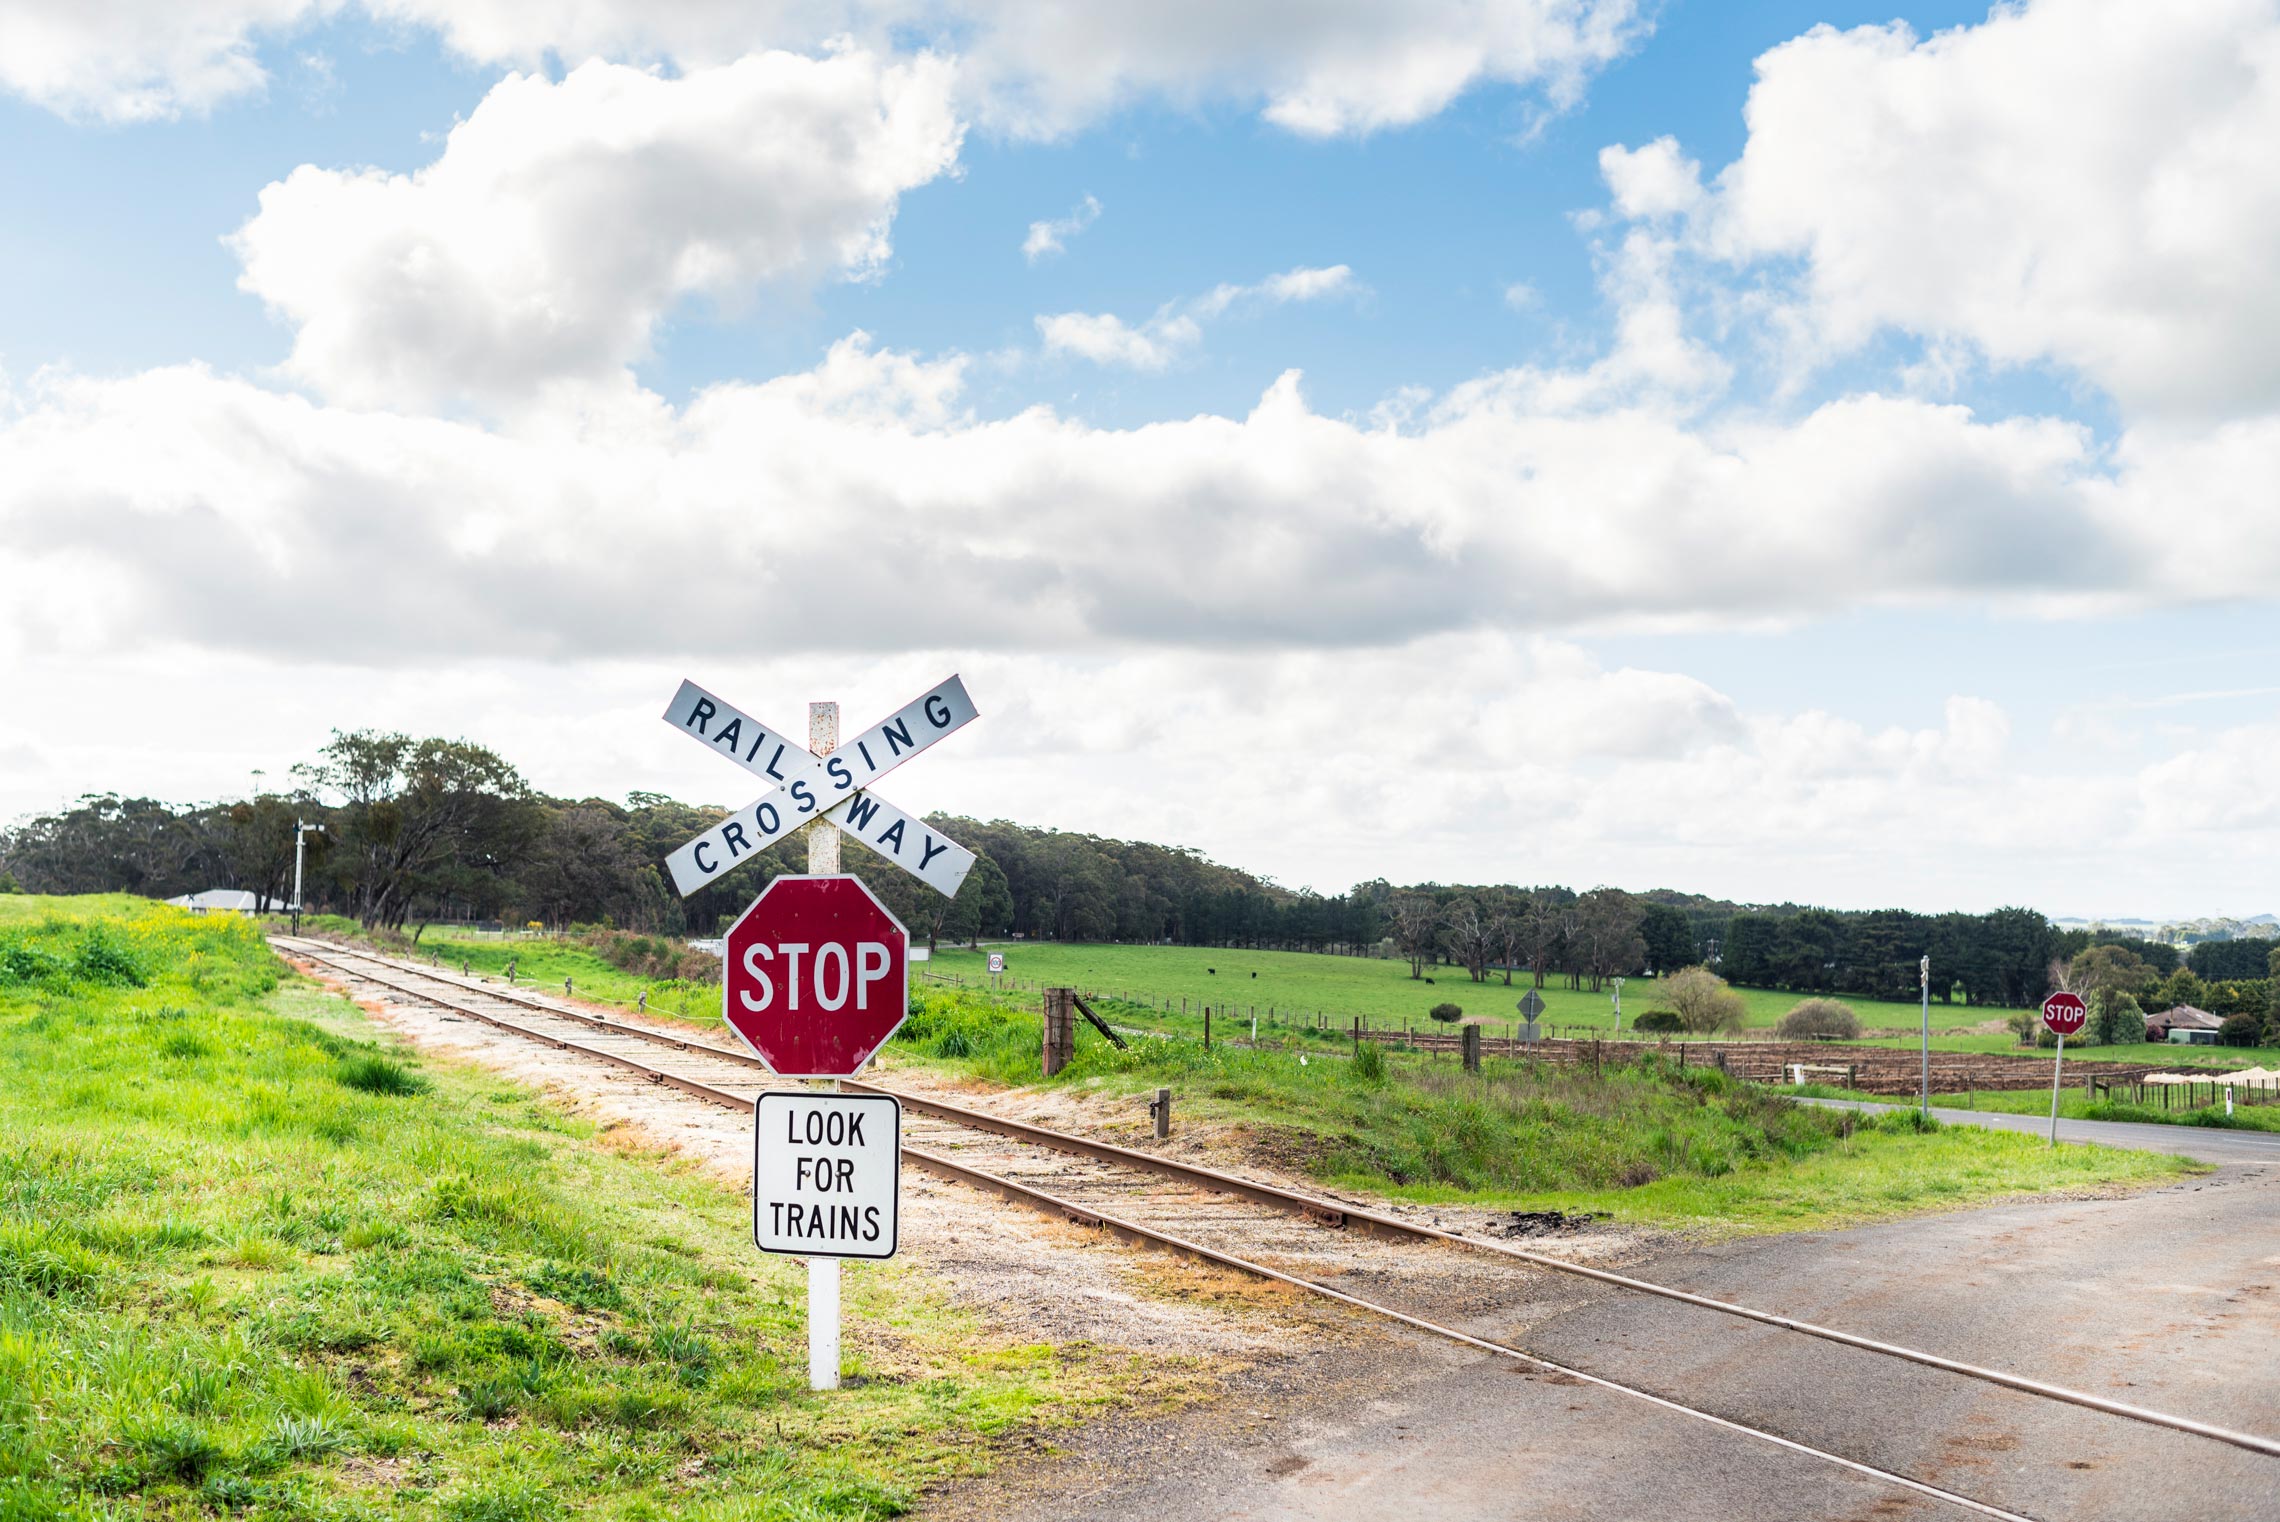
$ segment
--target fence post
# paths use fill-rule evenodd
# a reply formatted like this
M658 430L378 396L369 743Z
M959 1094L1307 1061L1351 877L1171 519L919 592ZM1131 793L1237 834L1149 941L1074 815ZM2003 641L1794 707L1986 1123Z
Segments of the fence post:
M1212 1022L1212 1010L1207 1004L1203 1009L1203 1045L1205 1050L1210 1051L1212 1044L1211 1026Z
M1044 1076L1051 1077L1067 1065L1074 1055L1074 990L1069 988L1049 988L1044 994L1043 1037L1042 1065Z
M1481 1068L1481 1027L1476 1024L1468 1024L1462 1028L1463 1065L1466 1072L1478 1073Z

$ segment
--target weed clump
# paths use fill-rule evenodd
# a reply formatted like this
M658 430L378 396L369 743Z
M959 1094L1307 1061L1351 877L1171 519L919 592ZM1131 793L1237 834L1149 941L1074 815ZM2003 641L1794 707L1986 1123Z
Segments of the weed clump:
M378 1054L351 1057L342 1062L336 1073L337 1080L346 1087L367 1093L386 1096L410 1096L427 1093L431 1086L428 1080L394 1059Z

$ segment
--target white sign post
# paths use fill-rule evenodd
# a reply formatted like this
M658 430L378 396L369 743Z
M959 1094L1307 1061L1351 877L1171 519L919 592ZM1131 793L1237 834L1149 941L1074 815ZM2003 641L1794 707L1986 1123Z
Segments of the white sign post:
M811 703L808 745L802 745L687 680L662 715L666 722L772 784L771 790L673 852L666 863L677 889L686 898L803 825L811 825L807 881L836 877L842 832L947 897L954 897L976 860L972 853L870 791L871 783L978 716L960 680L955 674L845 745L840 743L837 704ZM806 1257L809 1282L808 1324L811 1389L839 1388L841 1258L888 1258L896 1251L900 1107L891 1097L776 1090L760 1095L755 1105L754 1240L762 1251ZM858 1072L868 1049L847 1067L797 1067L802 1072ZM818 981L816 1021L832 1017ZM724 1009L734 969L724 968Z
M896 1254L899 1236L900 1105L890 1096L768 1091L755 1101L755 1155L752 1196L754 1243L763 1252L804 1257L809 1266L809 1369L811 1390L837 1390L841 1357L840 1258L883 1260Z

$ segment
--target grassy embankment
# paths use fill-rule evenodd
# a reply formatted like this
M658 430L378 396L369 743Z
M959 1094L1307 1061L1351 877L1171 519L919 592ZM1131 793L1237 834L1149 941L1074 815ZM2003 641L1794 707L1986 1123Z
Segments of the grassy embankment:
M0 900L0 1516L9 1522L118 1515L441 1516L451 1522L537 1522L558 1517L814 1518L896 1515L929 1480L979 1466L991 1434L1138 1388L1140 1378L1091 1351L995 1340L902 1268L865 1266L849 1276L849 1390L824 1399L805 1391L801 1267L753 1252L742 1196L682 1161L619 1147L518 1084L386 1048L354 1006L280 974L248 923L121 901Z
M1420 1200L1604 1211L1638 1223L1749 1230L1815 1228L2058 1188L2165 1179L2180 1165L2142 1155L2069 1148L2053 1158L2001 1133L1946 1131L1924 1136L1787 1105L1713 1073L1614 1069L1603 1084L1581 1073L1491 1059L1485 1079L1464 1079L1454 1062L1385 1052L1386 1082L1356 1082L1339 1035L1277 1029L1297 1050L1254 1052L1221 1044L1207 1054L1195 1040L1141 1040L1121 1055L1080 1026L1080 1060L1052 1082L1139 1098L1160 1084L1175 1087L1181 1114L1247 1128L1261 1153L1331 1186L1371 1189ZM1002 1084L1039 1084L1033 995L1007 999L920 982L912 1018L881 1062L946 1068ZM520 976L557 988L567 974L581 995L627 1004L645 985L580 945L534 938L436 938L422 940L494 974L514 955ZM1111 1000L1100 1011L1120 1025L1156 1027L1175 1037L1200 1035L1200 1020ZM717 1022L717 988L680 985L693 1018ZM1400 964L1278 954L1278 959L1380 972ZM1131 957L1198 955L1173 949L1124 948ZM1245 965L1230 956L1220 964L1222 977ZM1338 1057L1299 1064L1304 1051ZM671 1006L653 991L651 1010Z

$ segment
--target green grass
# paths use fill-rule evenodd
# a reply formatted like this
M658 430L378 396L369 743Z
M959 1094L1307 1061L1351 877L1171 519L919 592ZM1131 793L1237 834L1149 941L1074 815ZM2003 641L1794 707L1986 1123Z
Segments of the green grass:
M2087 1096L2079 1087L2069 1086L2062 1091L2059 1112L2063 1118L2160 1123L2213 1128L2280 1132L2280 1104L2236 1105L2232 1117L2225 1116L2222 1101L2188 1108L2164 1107L2157 1102L2146 1104ZM2039 1091L1997 1092L1932 1096L1933 1106L2003 1113L2049 1115L2050 1097L2047 1086ZM1829 1091L1837 1097L1861 1097Z
M1067 984L1085 990L1128 994L1142 1002L1232 1007L1240 1013L1251 1007L1309 1019L1319 1011L1346 1025L1358 1014L1373 1025L1427 1022L1427 1012L1436 1002L1455 1002L1470 1016L1500 1022L1519 1019L1515 1006L1529 986L1527 974L1517 974L1509 988L1500 974L1476 984L1461 967L1431 969L1432 986L1411 978L1407 962L1293 952L1036 942L980 949L939 948L929 970L986 984L988 951L1007 956L1007 976L1025 986ZM1609 994L1570 990L1556 977L1540 992L1548 1005L1542 1020L1563 1027L1611 1030L1614 1017ZM1920 1016L1917 1004L1846 999L1869 1028L1916 1027ZM1804 996L1744 988L1752 1026L1772 1026ZM1633 978L1622 989L1625 1030L1636 1015L1657 1006L1657 979ZM1977 1025L2001 1012L1959 1006L1933 1006L1934 1028Z
M429 929L415 946L389 944L389 953L427 963L431 956L440 958L443 970L458 973L464 965L475 975L503 979L510 958L516 963L517 986L560 995L567 976L577 998L634 1009L643 993L648 995L647 1012L667 1017L718 1024L722 998L717 984L647 978L621 970L581 943L542 936L477 936ZM303 931L349 941L367 940L354 921L330 916L306 916Z
M1130 1105L1133 1116L1157 1085L1172 1087L1179 1116L1236 1128L1251 1152L1332 1187L1363 1189L1419 1201L1606 1211L1621 1221L1727 1232L1825 1227L2054 1190L2164 1181L2196 1166L2163 1156L2102 1148L2036 1149L2029 1138L1987 1130L1917 1132L1911 1115L1873 1121L1791 1102L1707 1068L1682 1069L1644 1049L1596 1080L1588 1070L1490 1059L1476 1078L1452 1059L1378 1048L1380 1073L1326 1049L1269 1051L1143 1036L1121 1053L1081 1026L1076 1060L1052 1080L1039 1080L1037 1017L981 993L928 987L887 1054L890 1063L920 1061L994 1082L1092 1089Z
M384 1047L358 1010L280 973L248 921L110 904L0 901L0 1268L0 1517L10 1522L114 1515L478 1519L859 1518L897 1515L933 1480L986 1464L990 1436L1128 1393L1142 1381L1099 1354L990 1336L902 1265L860 1266L847 1276L850 1389L825 1398L805 1391L802 1267L753 1252L743 1196L682 1161L623 1148L516 1083Z

